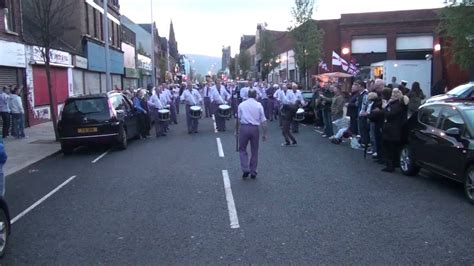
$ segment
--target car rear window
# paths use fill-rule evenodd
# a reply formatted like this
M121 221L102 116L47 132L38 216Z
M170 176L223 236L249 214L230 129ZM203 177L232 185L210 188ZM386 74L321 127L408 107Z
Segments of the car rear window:
M108 106L106 98L87 98L85 99L75 99L67 101L64 107L63 111L63 115L75 115L77 114L84 115L102 113L108 114Z

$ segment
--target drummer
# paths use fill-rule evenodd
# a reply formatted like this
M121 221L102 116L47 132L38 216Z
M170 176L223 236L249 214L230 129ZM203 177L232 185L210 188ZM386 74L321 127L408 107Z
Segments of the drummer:
M162 103L160 99L161 90L161 86L158 87L154 87L154 91L155 93L150 97L148 101L148 105L150 109L152 118L154 122L156 135L157 138L161 136L166 136L165 131L165 123L159 120L158 111L162 109L164 109L164 105Z
M200 106L202 101L202 98L200 94L197 90L193 88L193 85L191 81L187 81L187 85L181 96L181 101L183 101L184 102L186 106L185 111L186 109L186 118L187 124L188 134L197 133L198 133L198 118L195 118L191 117L191 109L190 111L191 106Z
M231 96L227 90L221 85L221 81L219 78L216 82L215 86L212 88L211 93L211 102L213 106L214 113L216 124L217 130L220 132L226 131L226 127L225 123L226 121L226 117L220 116L219 113L220 105L227 105L229 100L230 100ZM229 111L230 113L230 108Z
M228 88L228 92L230 93L231 97L231 105L232 113L234 116L235 117L237 113L237 108L239 103L238 100L237 89L235 83L231 82L230 81Z
M298 85L294 82L292 84L292 90L294 94L296 107L301 108L305 105L305 101L303 97L302 92L298 89ZM299 122L297 121L293 121L291 126L293 134L294 133L299 133Z

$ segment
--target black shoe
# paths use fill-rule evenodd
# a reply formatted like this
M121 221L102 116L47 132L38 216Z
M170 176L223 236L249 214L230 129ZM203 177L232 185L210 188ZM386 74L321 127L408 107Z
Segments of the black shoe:
M196 131L192 132L194 133L198 133L197 129Z
M296 140L295 142L294 142L290 145L295 146L297 145L297 144Z
M243 172L242 178L245 179L249 176L250 173L248 172Z
M252 174L250 175L251 179L256 179L257 174Z

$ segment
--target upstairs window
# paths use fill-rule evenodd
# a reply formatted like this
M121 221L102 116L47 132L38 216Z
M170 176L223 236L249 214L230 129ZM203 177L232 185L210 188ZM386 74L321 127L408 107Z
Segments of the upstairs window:
M14 18L13 11L13 0L0 0L0 9L3 9L3 19L5 27L5 30L8 32L15 32Z

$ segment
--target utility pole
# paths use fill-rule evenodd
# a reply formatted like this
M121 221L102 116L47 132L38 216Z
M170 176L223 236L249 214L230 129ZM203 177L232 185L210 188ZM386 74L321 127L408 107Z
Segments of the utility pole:
M103 37L105 44L105 52L106 80L106 89L105 87L106 92L111 91L112 89L111 79L110 72L110 64L109 43L109 34L108 13L108 0L103 0L103 7L104 11L103 18Z
M151 25L151 39L152 39L151 43L151 47L152 53L151 51L152 67L152 87L155 87L156 79L155 59L155 40L154 31L155 25L153 17L153 6L152 1L154 0L150 0L151 20L150 27Z

